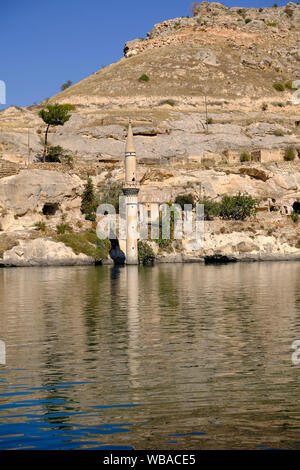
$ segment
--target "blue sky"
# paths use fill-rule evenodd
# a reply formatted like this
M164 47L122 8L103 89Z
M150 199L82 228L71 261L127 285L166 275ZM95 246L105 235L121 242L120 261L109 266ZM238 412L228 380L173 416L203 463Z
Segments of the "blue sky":
M192 0L116 0L112 1L94 0L1 0L0 11L1 18L0 41L1 58L0 67L0 79L6 82L6 105L27 106L58 93L61 85L69 79L74 83L88 76L103 66L115 62L123 56L123 46L126 41L139 37L145 37L146 33L151 30L154 24L170 18L189 15L189 10ZM227 6L258 7L272 6L275 0L231 0L222 3ZM288 3L276 0L279 6ZM5 107L0 104L0 110Z

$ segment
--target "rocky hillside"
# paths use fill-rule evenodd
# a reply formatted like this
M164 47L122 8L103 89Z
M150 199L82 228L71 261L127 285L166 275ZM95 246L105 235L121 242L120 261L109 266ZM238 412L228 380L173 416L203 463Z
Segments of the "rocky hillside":
M62 128L52 129L49 142L54 145L58 144L84 158L99 159L121 159L128 117L133 119L137 141L138 156L143 159L178 158L207 155L213 157L229 149L241 151L264 148L282 148L299 143L300 127L300 105L293 104L292 99L296 92L292 88L292 82L300 78L300 6L289 2L286 7L256 9L228 8L218 3L201 2L195 10L193 18L178 18L155 25L147 38L128 42L124 47L125 57L51 98L49 102L72 103L77 107L72 119ZM0 156L16 161L23 161L28 155L28 128L32 158L41 151L41 139L44 126L37 113L45 103L25 109L10 107L0 113Z
M109 182L122 181L124 177L123 159L128 118L133 120L142 202L163 202L173 200L179 194L190 192L198 199L204 196L218 198L223 194L235 194L239 191L246 191L260 200L260 211L255 220L236 225L217 220L207 223L206 246L197 255L218 253L251 258L252 251L254 258L291 254L300 257L298 225L288 216L300 201L300 105L293 100L297 91L292 84L300 78L300 6L294 3L278 8L228 8L218 3L203 2L195 7L194 17L177 18L155 25L147 37L125 43L123 58L53 97L47 102L70 103L76 106L71 118L64 126L50 129L49 143L63 147L75 158L72 166L38 163L43 147L44 124L37 114L46 102L26 108L10 107L0 113L0 233L0 254L18 264L30 263L30 252L38 264L47 257L48 243L34 241L41 236L36 231L36 224L45 223L48 238L56 240L56 226L66 219L75 232L90 229L91 222L86 221L80 211L82 189L87 174L92 175L95 186L103 188ZM89 263L92 259L71 259L69 250L63 253L61 247L53 247L53 256L75 263ZM288 147L293 147L295 158L294 162L284 162L284 154ZM186 244L178 256L196 251ZM242 153L253 160L241 163ZM46 213L49 206L54 214Z

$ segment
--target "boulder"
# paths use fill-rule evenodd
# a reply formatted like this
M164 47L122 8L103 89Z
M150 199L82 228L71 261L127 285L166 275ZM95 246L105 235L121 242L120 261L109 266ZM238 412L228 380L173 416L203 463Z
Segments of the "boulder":
M242 175L246 175L252 177L252 178L264 181L264 182L271 178L273 175L272 173L258 168L252 167L243 167L239 169L239 173Z
M94 259L84 254L76 255L70 247L68 247L61 242L57 242L43 238L38 238L33 240L20 240L18 245L9 250L4 252L2 261L0 259L0 264L6 266L35 266L82 265L90 265L94 264Z

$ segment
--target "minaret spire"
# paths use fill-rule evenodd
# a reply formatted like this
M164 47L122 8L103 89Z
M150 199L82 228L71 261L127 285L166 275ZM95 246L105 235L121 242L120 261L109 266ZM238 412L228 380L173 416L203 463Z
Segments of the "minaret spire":
M135 147L134 143L132 127L131 120L129 120L128 131L127 139L126 143L125 154L130 153L136 153L135 151Z
M131 121L129 120L127 137L125 151L125 181L123 185L123 192L125 196L126 212L126 231L127 235L126 240L126 264L138 264L138 257L137 240L138 236L137 232L138 220L138 199L139 187L136 176L136 155Z

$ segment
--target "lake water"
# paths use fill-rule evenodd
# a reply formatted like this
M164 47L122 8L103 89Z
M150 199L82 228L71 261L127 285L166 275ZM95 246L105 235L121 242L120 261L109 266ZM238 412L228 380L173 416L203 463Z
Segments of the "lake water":
M0 339L6 344L6 365L0 365L0 449L291 449L300 449L300 365L293 365L291 344L300 338L300 263L273 262L216 266L205 266L198 264L168 264L151 267L65 267L0 269Z

